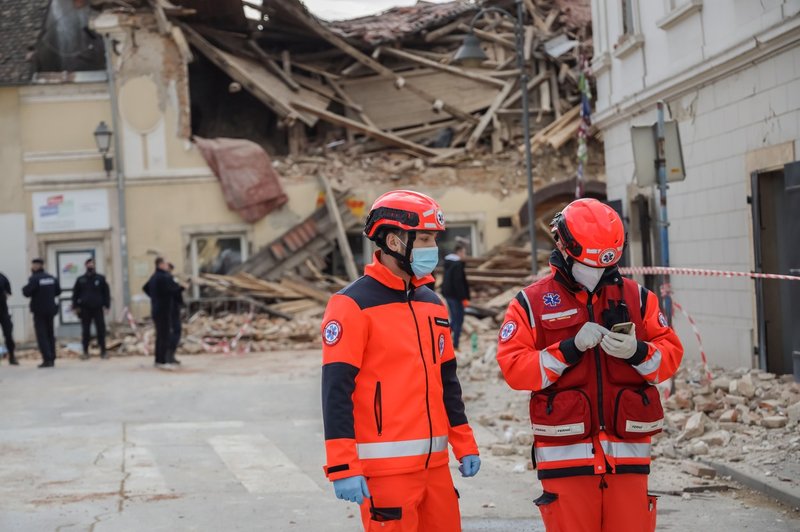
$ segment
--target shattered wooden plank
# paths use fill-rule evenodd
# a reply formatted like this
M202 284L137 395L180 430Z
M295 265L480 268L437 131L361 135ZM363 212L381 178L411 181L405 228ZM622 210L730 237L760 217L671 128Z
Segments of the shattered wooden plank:
M303 21L307 28L360 63L383 76L396 80L396 86L401 89L405 89L430 103L435 108L439 107L446 112L452 115L471 122L475 119L471 115L431 95L422 89L415 86L393 71L351 45L346 41L321 24L315 19L309 16L295 5L290 3L281 4L281 9L289 13L299 20Z
M331 123L357 131L387 144L404 148L426 156L434 157L439 154L434 150L373 127L352 120L337 114L310 105L301 101L296 101L291 104L298 110L309 113Z
M464 23L464 19L458 19L452 22L427 33L424 38L425 42L431 43L449 34L458 29L460 25Z
M505 87L505 83L500 80L486 76L481 75L461 68L436 62L407 51L386 47L380 47L381 53L415 62L419 64L473 80L493 85L499 88Z
M536 76L528 81L527 86L529 92L543 82L549 79L548 73L541 73ZM522 98L522 91L518 89L502 104L501 109L508 109L518 101Z
M467 142L466 147L467 151L472 151L474 149L483 133L488 126L496 112L507 98L513 87L513 83L508 82L503 89L497 96L492 104L482 117Z
M476 28L471 29L469 25L462 23L459 27L459 29L466 32L470 32L470 30L478 37L484 40L499 44L511 50L516 51L516 46L513 42L501 37L494 33Z
M351 282L358 279L359 275L354 257L348 239L346 232L333 190L328 179L323 174L318 174L318 178L324 190L326 204L330 217L334 220L336 228L337 238L339 249L343 256L346 271Z
M330 103L329 99L308 90L302 89L296 93L292 91L277 77L252 60L239 57L221 50L213 45L195 30L187 25L182 23L181 27L191 43L204 55L222 70L270 108L281 118L289 122L299 119L312 128L317 122L316 115L299 113L291 105L294 100L301 100L315 104L319 107L325 107Z
M255 40L249 39L247 42L251 50L257 55L259 59L266 68L284 82L289 88L295 92L298 92L301 88L299 84L261 48Z
M330 78L326 78L329 85L333 88L336 93L345 103L345 105L355 111L364 123L374 128L379 129L377 125L372 120L364 111L363 106L355 102L343 88L334 80Z

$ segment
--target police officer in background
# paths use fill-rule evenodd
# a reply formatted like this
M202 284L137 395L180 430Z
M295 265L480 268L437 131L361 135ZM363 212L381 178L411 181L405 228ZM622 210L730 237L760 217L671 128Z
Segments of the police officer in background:
M13 324L9 312L7 300L11 295L11 288L9 280L0 272L0 325L4 336L6 347L8 352L10 365L18 365L15 355L15 344L13 338Z
M86 273L77 278L73 289L72 302L73 309L80 317L82 329L82 341L83 353L80 358L85 361L90 357L88 348L91 338L91 324L94 322L98 343L100 347L102 360L108 358L105 341L106 331L104 311L110 309L110 292L109 287L104 276L96 272L94 258L90 258L85 261Z
M30 308L34 318L34 324L37 342L43 361L38 368L50 368L55 366L56 348L53 321L58 308L55 298L61 294L61 289L58 279L44 271L44 262L41 258L37 258L32 261L32 274L27 284L22 290L24 296L31 299Z
M151 314L156 330L155 361L155 367L161 369L174 369L175 362L174 357L170 352L170 340L172 333L171 325L172 311L176 295L183 289L175 281L169 270L168 262L162 257L157 257L155 261L156 270L147 283L143 287L143 291L151 298Z

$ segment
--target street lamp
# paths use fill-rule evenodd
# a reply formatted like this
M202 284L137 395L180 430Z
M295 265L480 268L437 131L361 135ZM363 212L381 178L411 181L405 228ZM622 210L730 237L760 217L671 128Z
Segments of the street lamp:
M110 177L111 170L113 169L113 158L108 154L111 143L111 139L113 134L104 121L101 121L94 131L94 136L97 147L103 158L104 168L108 177Z
M479 65L488 59L486 55L481 48L479 38L473 33L476 22L487 13L495 12L507 17L515 22L515 39L517 59L517 65L520 72L520 88L522 96L523 115L522 120L523 124L527 179L528 185L528 216L529 236L531 243L531 271L534 276L538 273L537 260L537 247L535 237L535 218L532 166L532 154L530 142L530 129L528 83L529 79L524 62L523 0L515 0L517 15L516 17L504 9L494 6L480 9L470 22L470 30L454 57L454 62L470 67Z

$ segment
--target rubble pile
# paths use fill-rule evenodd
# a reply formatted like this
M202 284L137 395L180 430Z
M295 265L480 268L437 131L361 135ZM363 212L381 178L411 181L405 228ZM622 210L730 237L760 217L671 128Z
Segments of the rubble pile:
M262 314L242 314L228 313L213 317L204 312L198 312L184 321L182 340L177 352L180 355L192 355L212 352L230 354L284 350L316 349L320 347L319 318L297 318L290 320L272 317ZM155 333L154 326L149 322L139 326L135 331L129 327L117 327L109 345L109 351L115 356L135 356L152 355L154 351ZM89 353L98 352L97 347L92 346Z
M771 466L786 460L800 465L800 435L797 430L800 423L800 384L793 382L792 375L777 376L757 369L728 371L711 370L716 377L709 383L690 377L693 371L683 367L675 376L675 391L665 402L665 432L654 440L653 455L669 458L708 458L734 462L744 461L751 465Z

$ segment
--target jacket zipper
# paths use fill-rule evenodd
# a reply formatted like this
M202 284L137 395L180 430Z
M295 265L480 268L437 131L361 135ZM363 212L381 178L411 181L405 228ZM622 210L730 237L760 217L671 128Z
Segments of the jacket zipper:
M417 335L419 351L422 360L425 377L425 400L429 429L429 449L425 464L425 468L428 468L429 463L432 452L432 443L433 438L432 429L432 423L429 399L429 382L427 370L427 364L424 355L424 350L422 346L420 329L417 319L408 291L406 291L407 302L413 318Z
M430 333L432 356L433 364L436 365L436 350L435 337L434 333L432 320L430 316L428 318Z
M605 424L603 410L603 388L600 349L596 345L593 349L594 351L596 366L596 372L598 391L598 417L600 426L600 430L605 430ZM593 293L588 293L587 307L589 315L589 321L594 322L593 306L592 301Z
M381 382L377 381L374 399L374 412L376 424L377 432L378 436L382 435L383 416L382 405L382 401Z

